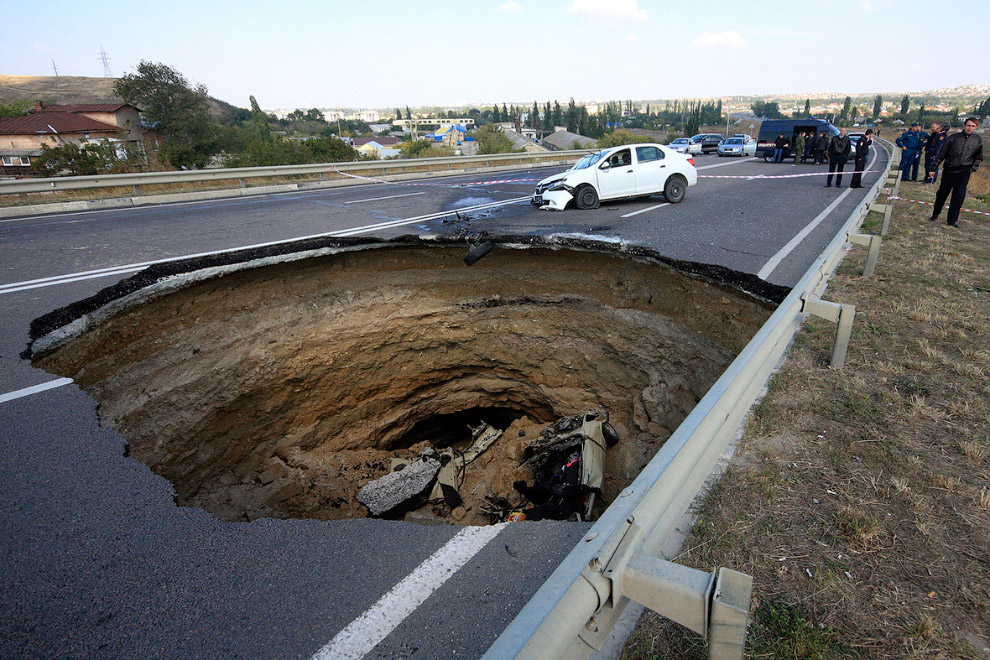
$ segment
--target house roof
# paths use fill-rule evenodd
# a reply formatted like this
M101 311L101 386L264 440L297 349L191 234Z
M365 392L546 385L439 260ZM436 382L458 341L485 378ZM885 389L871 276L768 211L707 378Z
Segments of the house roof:
M120 128L67 112L37 112L27 115L0 119L0 135L27 135L92 132L100 132L117 133Z
M128 104L116 103L108 103L104 104L79 104L57 105L42 105L40 110L32 110L28 112L53 112L76 113L95 112L108 113L112 113L124 107L135 107Z
M394 137L376 137L372 138L354 138L351 144L355 147L362 146L371 142L375 142L382 146L390 146L398 144L398 139Z
M562 150L570 150L576 141L582 148L593 148L597 145L597 141L591 138L570 132L566 131L558 131L545 137L543 142L547 142Z

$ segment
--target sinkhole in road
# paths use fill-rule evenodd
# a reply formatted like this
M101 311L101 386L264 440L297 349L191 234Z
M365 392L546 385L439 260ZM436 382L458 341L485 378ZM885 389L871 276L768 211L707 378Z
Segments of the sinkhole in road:
M709 277L690 276L653 257L627 254L614 246L502 245L470 268L463 265L464 246L420 241L319 250L284 261L265 259L231 268L173 274L83 316L34 345L32 359L45 370L74 379L99 402L100 420L127 438L129 455L172 482L180 505L202 507L223 520L252 520L260 517L338 519L369 515L355 495L363 485L388 473L394 457L411 460L426 448L467 447L472 428L485 421L504 433L461 474L459 507L436 502L391 514L420 522L488 523L481 509L485 497L515 498L512 482L533 478L518 462L543 427L560 417L593 409L607 410L621 440L607 452L602 502L608 502L630 483L771 313L772 303Z

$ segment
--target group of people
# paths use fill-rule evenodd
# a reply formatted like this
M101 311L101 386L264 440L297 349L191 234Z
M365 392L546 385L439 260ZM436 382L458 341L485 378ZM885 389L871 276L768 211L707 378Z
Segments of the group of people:
M948 134L948 127L933 121L930 127L930 133L925 133L919 122L912 123L910 129L897 138L896 144L901 150L901 164L902 180L918 181L922 152L925 158L925 184L934 184L937 176L937 167L933 167L934 160L946 141ZM926 175L931 172L935 172L934 176Z
M869 129L855 141L846 135L847 129L842 127L838 136L831 138L826 130L816 133L797 132L791 141L781 132L774 143L773 163L782 163L785 154L793 141L793 148L790 154L794 159L794 164L805 163L810 160L819 165L827 162L829 167L826 187L831 187L834 174L836 187L841 187L842 171L851 156L854 160L854 171L850 188L861 188L861 174L865 170L866 162L873 139L873 130Z

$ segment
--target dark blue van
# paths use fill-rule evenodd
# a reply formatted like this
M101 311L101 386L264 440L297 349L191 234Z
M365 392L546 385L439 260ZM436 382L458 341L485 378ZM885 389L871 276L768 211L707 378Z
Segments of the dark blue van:
M792 157L790 148L797 134L803 132L807 136L815 136L824 131L828 132L830 138L839 135L839 130L828 121L817 119L784 119L780 120L765 120L761 125L759 133L755 157L762 157L768 162L772 161L775 147L775 141L782 132L788 141L784 157Z

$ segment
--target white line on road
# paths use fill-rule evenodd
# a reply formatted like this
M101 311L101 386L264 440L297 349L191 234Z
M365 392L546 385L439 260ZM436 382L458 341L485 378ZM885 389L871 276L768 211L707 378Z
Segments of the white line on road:
M68 274L0 285L0 295L31 289L58 285L72 282L128 273L153 265L189 259L228 253L242 250L261 248L315 238L332 237L344 237L436 219L460 213L469 213L473 211L483 210L530 200L530 195L501 201L482 204L461 209L437 212L421 216L372 224L359 227L263 243L175 257Z
M704 170L722 167L749 161L756 160L756 158L750 157L732 161L699 167L696 167L697 170Z
M26 388L3 394L0 394L0 403L3 403L66 385L70 384L74 381L69 378L63 378Z
M366 202L385 200L427 194L424 192L415 192L417 193L412 193L382 197L373 198L367 199L355 200L344 202L344 204L350 204Z
M359 659L369 652L395 629L408 616L494 538L507 524L503 523L498 525L465 528L405 577L371 607L341 631L313 656L313 660Z
M851 193L852 189L848 188L796 235L763 266L756 275L765 281L788 254L796 248L831 212L837 206ZM872 168L877 156L876 151L866 167L867 171Z
M656 209L670 205L670 203L668 202L638 210L621 216L619 217L623 218L627 218Z

